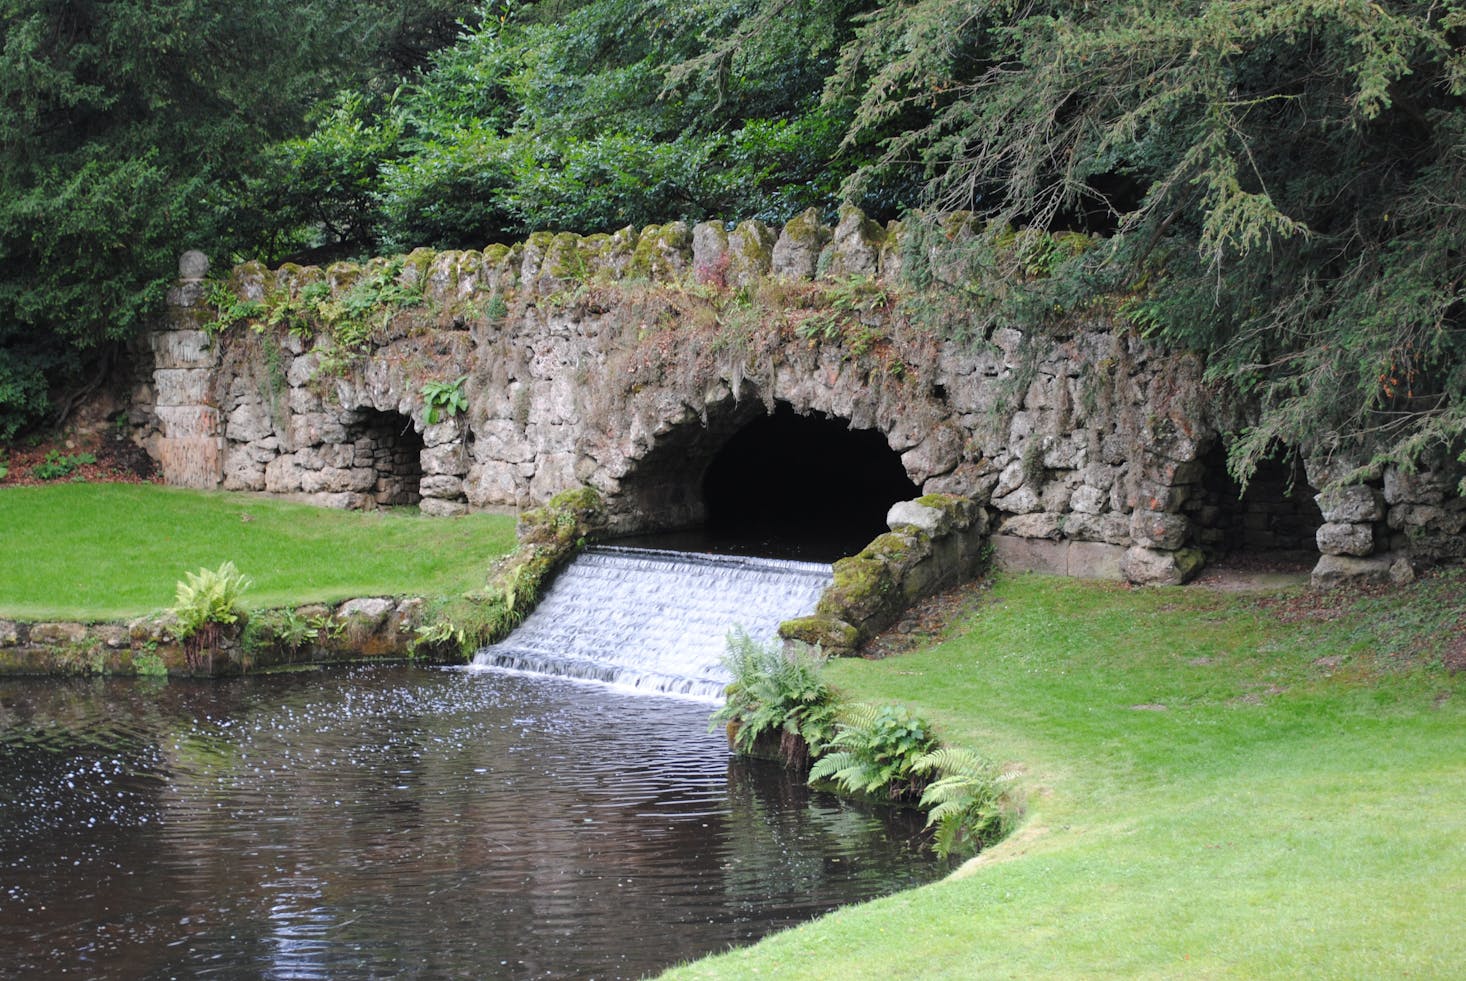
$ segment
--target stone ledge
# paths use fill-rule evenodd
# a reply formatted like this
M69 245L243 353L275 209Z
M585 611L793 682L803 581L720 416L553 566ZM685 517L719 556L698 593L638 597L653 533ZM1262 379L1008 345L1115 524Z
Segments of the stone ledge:
M139 675L138 660L146 654L158 657L169 675L182 676L201 673L222 676L298 664L329 664L374 659L395 659L409 657L424 604L422 599L375 598L351 599L332 606L316 605L297 607L291 612L311 629L313 636L295 643L285 636L280 610L252 611L253 634L243 643L236 632L222 644L208 672L190 671L182 645L173 633L171 616L141 617L126 623L62 621L34 622L0 619L0 676Z
M1090 579L1121 580L1126 578L1122 566L1127 549L1123 546L1096 542L1038 539L999 534L992 537L995 567L1004 571L1034 572Z

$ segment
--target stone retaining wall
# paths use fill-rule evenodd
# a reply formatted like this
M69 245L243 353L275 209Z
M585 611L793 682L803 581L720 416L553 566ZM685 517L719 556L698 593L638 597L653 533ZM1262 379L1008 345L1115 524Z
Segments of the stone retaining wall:
M129 675L163 672L178 676L195 675L222 676L291 665L346 663L379 658L409 657L424 603L421 599L359 598L332 605L316 604L301 606L291 612L301 621L314 625L308 639L284 640L276 611L259 611L254 631L234 630L226 636L204 671L191 668L167 616L139 618L125 623L35 622L0 620L0 676Z

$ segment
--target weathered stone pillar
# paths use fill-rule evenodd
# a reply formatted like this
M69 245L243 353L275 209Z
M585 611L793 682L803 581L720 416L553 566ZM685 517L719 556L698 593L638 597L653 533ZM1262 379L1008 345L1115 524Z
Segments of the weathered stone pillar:
M210 391L219 358L203 326L208 320L206 283L209 261L200 251L188 251L179 259L179 283L167 294L168 309L160 327L146 338L153 357L153 408L157 421L157 431L149 440L148 452L158 461L165 483L176 486L213 489L222 482L223 441L219 411Z

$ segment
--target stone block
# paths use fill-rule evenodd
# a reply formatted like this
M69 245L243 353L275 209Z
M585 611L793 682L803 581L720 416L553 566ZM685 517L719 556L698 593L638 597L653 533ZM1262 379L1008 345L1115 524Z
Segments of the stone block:
M1095 487L1085 484L1075 489L1070 496L1069 506L1071 510L1078 513L1094 515L1104 511L1108 501L1109 495L1108 490Z
M419 490L422 496L426 498L457 499L462 498L464 494L464 483L462 479L456 476L448 475L425 476L421 481Z
M467 502L430 497L424 497L419 503L419 509L422 514L432 517L457 517L469 513L469 508Z
M863 554L845 558L834 563L834 582L825 592L817 604L816 613L851 623L867 633L879 630L893 618L902 597L887 564L874 557Z
M1065 534L1070 540L1111 544L1116 545L1129 545L1133 543L1129 533L1130 523L1127 515L1111 512L1095 515L1074 512L1067 515L1064 525Z
M220 424L220 416L218 410L208 406L193 405L189 406L159 406L155 408L155 414L158 419L161 435L166 438L183 438L214 437L218 435Z
M241 404L229 414L225 428L225 434L230 440L246 443L261 439L273 433L273 421L268 407L259 401L249 401Z
M528 483L519 476L517 463L492 461L477 464L471 468L464 484L464 491L470 505L475 508L498 506L515 506L528 502Z
M278 457L265 467L265 490L270 493L279 494L293 493L301 491L304 471L297 465L294 453Z
M938 425L916 446L901 455L902 465L915 482L920 483L929 477L948 473L955 469L961 457L964 441L962 435L949 425Z
M222 440L216 437L201 437L170 437L157 440L154 444L154 453L164 480L168 485L200 489L212 489L219 486L223 478L222 463Z
M950 524L943 509L925 506L916 500L897 502L887 511L886 524L893 532L905 526L933 535L946 531Z
M1040 496L1031 488L1027 486L1022 486L1010 493L1000 497L994 497L992 504L996 510L1013 514L1026 514L1042 510L1043 505Z
M1142 585L1182 585L1195 576L1204 565L1204 555L1197 549L1183 549L1175 551L1155 550L1136 545L1128 549L1121 560L1121 568L1125 578L1133 584Z
M856 276L874 277L878 273L880 252L886 231L877 223L868 219L861 210L849 205L841 206L839 220L833 232L831 242L831 260L827 275L833 278Z
M98 624L92 628L92 635L105 646L112 650L120 650L130 647L130 631L126 625L112 623L108 624Z
M755 220L740 222L729 235L728 246L729 263L726 275L728 286L737 287L753 284L768 274L771 267L772 255L777 239L776 235L765 223Z
M778 632L781 639L818 648L825 654L831 656L843 656L855 653L861 639L860 631L854 626L835 617L814 615L785 621L779 625Z
M88 632L86 626L80 623L60 622L32 623L29 633L29 641L32 645L57 647L79 645L88 639Z
M1136 545L1154 549L1173 550L1181 548L1191 539L1192 529L1191 522L1185 515L1147 510L1138 510L1132 513L1130 521L1130 536Z
M200 330L176 330L158 331L148 335L148 343L152 352L154 369L209 368L213 366L216 356L208 335Z
M461 442L425 448L420 454L420 464L424 475L446 475L461 476L467 472L470 464L465 446Z
M773 277L792 280L809 280L814 278L821 252L832 236L831 230L820 223L818 209L811 208L792 219L785 225L773 247L770 270Z
M1123 546L1098 542L1072 541L1068 543L1066 559L1066 574L1072 577L1090 579L1119 580L1125 578L1123 564L1127 549Z
M1011 516L1000 523L998 530L1001 535L1030 539L1044 539L1057 540L1064 537L1065 516L1057 513L1030 513Z
M993 561L996 568L1006 571L1036 572L1059 575L1067 575L1069 543L1042 539L1032 539L996 533L991 539L993 547Z
M1385 497L1377 488L1356 484L1347 486L1328 488L1316 496L1324 521L1330 523L1368 523L1380 520L1385 516Z
M728 269L731 261L728 255L730 245L728 232L721 221L704 221L694 225L692 229L692 263L696 281L705 285L726 286Z
M1383 497L1388 504L1440 504L1446 499L1445 481L1436 474L1428 471L1406 472L1396 467L1389 467L1383 473Z
M1387 553L1363 558L1355 556L1335 554L1322 554L1311 575L1311 582L1314 587L1323 588L1346 584L1362 583L1383 584L1391 581L1391 569L1396 557Z
M1319 551L1326 555L1342 555L1365 556L1373 552L1375 543L1372 526L1365 524L1335 523L1325 523L1316 531L1316 541Z
M19 629L18 625L15 621L5 620L0 620L0 647L12 647L19 643Z

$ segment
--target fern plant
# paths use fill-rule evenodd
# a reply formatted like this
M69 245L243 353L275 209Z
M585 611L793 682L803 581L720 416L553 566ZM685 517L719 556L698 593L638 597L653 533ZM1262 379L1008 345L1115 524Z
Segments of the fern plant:
M205 655L212 669L212 654L220 639L223 627L237 623L244 615L240 598L253 582L238 571L232 562L226 561L217 570L201 569L196 573L185 573L185 579L176 584L175 604L169 609L177 621L177 636L184 646L189 669L196 670L205 664Z
M728 637L728 651L723 660L733 679L726 689L724 705L713 713L709 726L733 725L735 749L746 754L752 753L764 734L777 733L780 740L779 753L787 762L803 764L809 756L818 756L829 745L835 731L835 696L821 677L824 657L814 648L796 647L787 652L776 646L760 644L741 629L735 629Z
M937 747L928 723L903 708L890 706L877 708L857 703L844 709L828 754L819 759L810 771L809 781L830 780L847 793L896 801L915 801L924 781L914 767L917 761Z
M973 752L959 748L939 747L919 757L912 763L912 772L923 777L935 777L922 794L920 806L928 812L927 827L934 828L933 848L942 859L955 852L975 852L1007 835L1018 808L1010 792L1011 776L1002 772L996 765Z

